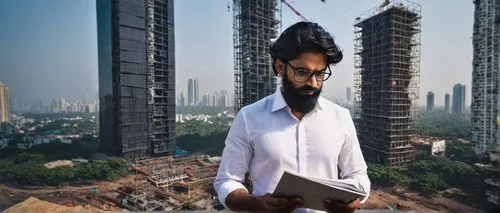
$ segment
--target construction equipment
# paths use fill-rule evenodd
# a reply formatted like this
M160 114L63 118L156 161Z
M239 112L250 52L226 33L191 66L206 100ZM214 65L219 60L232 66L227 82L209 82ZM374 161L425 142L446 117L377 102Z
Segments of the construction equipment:
M281 0L282 4L283 3L288 7L297 15L303 19L301 20L308 22L308 19L306 18L298 11L285 0Z
M288 2L285 0L281 0L282 4L283 3L288 7L298 16L304 21L308 22L310 21L306 18L297 10ZM325 3L325 0L321 0L321 2ZM389 0L385 0L387 1Z

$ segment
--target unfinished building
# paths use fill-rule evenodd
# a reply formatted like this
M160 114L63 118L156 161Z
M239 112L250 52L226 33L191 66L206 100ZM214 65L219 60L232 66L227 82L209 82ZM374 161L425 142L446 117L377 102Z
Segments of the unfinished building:
M474 7L473 42L473 53L472 90L471 115L472 127L472 147L476 154L484 153L497 146L498 142L496 138L497 128L497 115L498 107L499 83L498 74L499 70L500 32L500 0L474 0Z
M100 150L106 154L122 156L130 161L166 155L175 153L175 70L174 17L173 0L103 0L97 2L98 51L100 112Z
M218 158L213 158L202 155L201 156L195 155L196 156L178 157L164 157L144 160L136 162L133 167L140 174L145 175L147 180L153 185L159 188L180 187L186 188L186 192L188 193L193 189L206 189L211 187L216 176L219 164Z
M368 11L356 18L355 29L355 88L356 96L355 119L360 143L366 160L370 162L383 164L393 167L404 167L412 163L415 157L415 151L411 139L415 132L415 123L418 113L420 59L420 33L421 5L409 1L386 1L385 3Z
M233 28L235 82L235 101L234 106L236 112L244 106L251 104L275 92L276 85L274 74L271 65L271 58L268 50L272 39L277 38L280 22L276 17L280 7L277 0L233 0Z

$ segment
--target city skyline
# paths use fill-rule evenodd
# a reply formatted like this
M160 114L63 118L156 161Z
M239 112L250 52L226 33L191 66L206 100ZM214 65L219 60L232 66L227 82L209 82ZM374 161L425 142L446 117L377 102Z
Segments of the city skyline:
M7 33L1 36L1 41L18 41L22 39L28 41L15 46L11 45L19 42L2 43L3 48L0 54L4 56L0 68L3 80L11 86L11 96L16 97L18 104L31 103L37 99L52 99L56 97L64 97L68 99L82 99L86 96L97 93L97 51L95 23L95 1L72 2L55 0L42 2L32 1L28 4L11 1L3 9L0 24ZM208 83L200 84L200 91L214 91L222 89L232 92L234 75L232 52L232 12L227 12L227 1L196 2L202 9L193 9L194 1L178 1L174 4L176 23L180 23L176 32L177 60L176 65L181 71L176 79L177 91L181 89L189 77L194 76ZM449 5L445 2L415 1L424 7L422 17L422 65L420 95L420 105L424 105L426 91L433 90L438 98L445 95L456 82L461 82L469 87L466 104L470 103L470 87L472 67L472 42L473 2L454 2L456 7L454 11L444 10ZM297 1L293 5L312 21L318 22L333 34L344 52L344 60L334 68L334 77L325 84L324 95L331 99L343 99L345 95L345 88L353 85L352 43L353 36L352 25L356 16L376 5L373 1L364 0L355 3L326 1L326 3ZM284 6L282 12L283 22L282 29L301 19ZM17 20L17 24L5 22L22 13L28 13L21 19ZM436 98L436 106L444 106L444 100ZM443 23L447 25L446 33L439 30ZM34 28L33 25L51 25L47 28ZM82 40L75 47L73 40ZM22 63L28 57L32 63ZM198 39L201 32L205 39ZM54 37L52 32L61 32ZM201 63L192 63L193 59ZM212 54L215 49L219 54ZM32 52L33 46L38 48ZM17 38L19 34L25 35ZM35 29L34 33L29 29ZM28 37L34 35L38 37Z

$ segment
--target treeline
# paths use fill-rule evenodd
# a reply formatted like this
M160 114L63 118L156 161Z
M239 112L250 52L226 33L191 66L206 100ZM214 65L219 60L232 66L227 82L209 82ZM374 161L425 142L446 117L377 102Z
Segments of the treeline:
M176 136L177 134L176 142L178 146L192 153L198 153L207 154L213 156L218 156L222 155L225 140L228 131L230 127L227 123L231 121L227 119L218 119L211 124L198 121L188 121L184 123L176 123Z
M21 142L22 135L16 135L9 143L7 147L3 149L0 149L0 159L12 156L16 156L23 153L30 154L37 154L44 157L42 158L46 161L51 161L61 159L84 158L88 159L97 153L97 149L99 145L98 139L91 137L85 137L75 141L71 144L66 144L58 142L54 142L47 144L36 145L29 149L25 150L19 149L16 145Z
M447 113L442 110L437 110L432 112L423 112L420 114L417 127L417 131L420 135L431 136L447 137L454 138L461 138L469 140L471 139L471 132L472 126L470 116L470 114L453 114Z
M91 160L87 163L80 164L73 167L65 166L49 169L43 166L45 163L56 160L80 158L91 159L97 152L98 142L95 138L89 137L72 144L65 144L57 142L38 145L26 150L17 149L17 140L12 140L5 149L0 150L0 182L27 185L60 185L68 183L81 182L89 182L103 180L113 180L129 173L127 161L121 158L112 158L105 160Z
M446 152L446 157L431 156L422 152L418 153L416 162L408 168L403 169L391 168L377 164L373 164L369 165L368 172L370 178L374 184L381 186L391 186L398 185L405 186L417 191L425 193L434 193L452 187L459 188L471 193L478 194L482 194L484 190L485 171L482 169L473 165L475 163L488 160L484 157L474 155L469 144L463 144L458 142L447 143Z
M90 161L73 167L67 166L63 166L50 169L43 166L45 162L43 155L37 154L23 153L17 156L13 156L0 160L0 181L10 183L26 185L49 185L54 186L84 181L83 182L106 180L111 181L129 173L127 161L121 158L112 158L105 160Z
M233 111L233 107L229 107L211 106L186 106L180 107L182 106L177 106L176 109L176 113L193 114L193 115L200 114L214 115L218 113L221 113L225 111L229 111L231 112Z

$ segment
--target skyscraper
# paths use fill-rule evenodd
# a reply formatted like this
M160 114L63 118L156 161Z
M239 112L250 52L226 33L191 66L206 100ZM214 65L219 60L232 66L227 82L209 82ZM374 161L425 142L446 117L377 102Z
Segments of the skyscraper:
M475 0L474 3L475 8L474 13L473 38L473 57L472 88L471 119L473 128L472 131L472 141L473 150L477 153L484 153L490 148L496 146L498 142L495 137L497 130L497 118L499 87L499 55L498 51L500 40L500 0Z
M194 99L194 105L196 105L199 101L199 90L198 79L196 79L198 78L194 79L194 96L193 101Z
M198 80L195 78L192 78L188 79L188 104L186 105L190 106L197 105L199 101L198 102L199 95L198 84Z
M453 88L452 108L452 113L459 114L461 114L465 112L465 95L466 91L465 89L465 85L460 84L456 84Z
M393 167L406 167L415 160L415 150L412 144L412 136L415 132L415 122L418 111L419 80L420 66L420 33L421 5L409 1L399 1L386 4L367 12L361 17L356 18L355 29L355 80L356 91L355 120L358 131L358 136L366 161L380 163Z
M279 6L277 0L234 0L233 11L233 30L234 34L233 38L234 48L235 90L235 113L244 106L250 104L275 92L276 84L271 64L271 59L268 50L272 39L276 38L280 26L280 22L277 18Z
M185 97L183 91L181 90L179 94L178 101L178 106L182 106L181 107L185 106L186 102L185 104Z
M219 97L218 106L225 107L227 107L229 104L229 96L227 92L228 91L222 90L221 90L219 94Z
M450 113L450 96L447 92L445 95L445 111L446 113Z
M7 85L1 81L0 82L0 122L6 122L10 121L9 98L9 93Z
M352 94L351 87L346 87L346 98L347 102L351 102L352 98Z
M58 112L68 112L67 107L67 103L65 99L64 98L60 98L57 103Z
M118 155L130 160L142 159L175 153L175 82L174 5L173 0L100 0L96 2L97 10L98 51L99 73L100 133L101 151L113 155Z
M427 111L429 112L434 110L434 96L435 96L433 92L431 91L429 91L427 95Z

